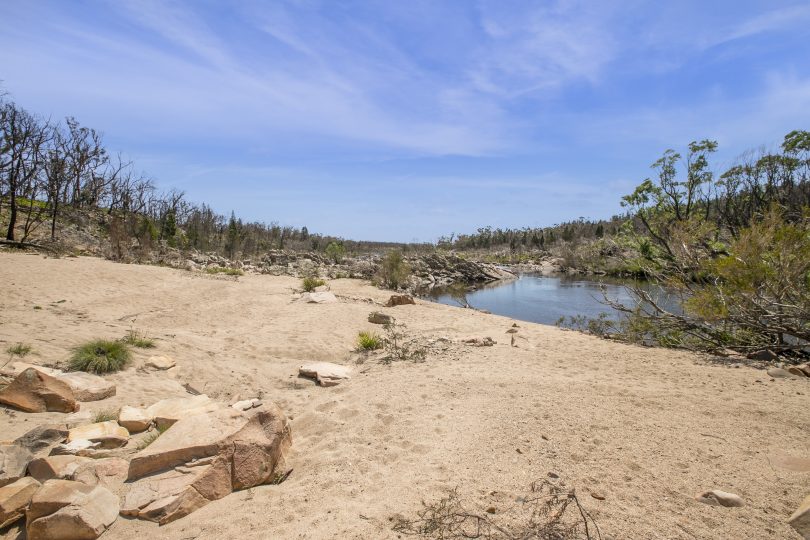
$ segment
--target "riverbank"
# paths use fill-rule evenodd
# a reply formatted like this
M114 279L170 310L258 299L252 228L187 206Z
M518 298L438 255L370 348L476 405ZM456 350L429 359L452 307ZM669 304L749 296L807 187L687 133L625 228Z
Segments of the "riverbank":
M143 521L119 519L102 538L138 539L151 535L172 540L228 538L397 538L391 527L396 515L414 516L423 501L435 501L455 487L471 508L504 512L532 481L555 476L577 492L607 538L800 538L785 522L810 489L810 473L782 468L776 456L808 457L810 384L803 380L771 379L763 371L746 365L719 365L685 352L634 347L549 327L418 300L416 305L381 308L390 294L355 279L332 279L327 283L339 301L328 305L293 302L300 280L288 276L246 275L236 278L153 266L125 265L93 258L44 259L41 255L4 253L0 255L0 276L5 288L0 303L0 347L25 342L34 347L26 362L49 364L65 361L74 345L96 337L120 338L132 327L156 340L156 349L137 354L135 366L108 378L118 383L117 396L82 406L93 412L185 395L183 383L227 403L259 395L278 403L292 421L292 474L283 484L234 493L164 527ZM372 309L388 313L404 324L407 335L431 346L425 362L362 363L352 351L358 330L382 331L366 319ZM298 366L318 359L353 366L354 377L337 387L324 388L297 377ZM0 408L1 438L9 440L40 424L62 420L60 413L27 414ZM693 500L695 495L713 488L738 494L747 504L742 508L711 507ZM171 356L179 366L168 375L137 369L152 354ZM498 343L490 347L474 347L457 342L468 336L490 336ZM518 323L516 347L509 346L512 326Z

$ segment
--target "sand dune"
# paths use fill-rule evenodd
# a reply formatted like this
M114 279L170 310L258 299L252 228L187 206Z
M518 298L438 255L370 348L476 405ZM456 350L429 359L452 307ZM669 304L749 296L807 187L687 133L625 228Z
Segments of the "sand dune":
M553 472L578 491L606 538L800 538L785 522L810 489L810 474L771 465L769 455L810 456L810 382L797 380L774 380L754 367L720 365L692 354L622 345L542 325L520 322L518 348L509 346L511 319L420 301L414 306L378 307L390 294L355 280L335 280L328 283L341 302L317 305L292 302L297 279L250 274L236 279L147 266L124 265L91 258L51 259L36 255L2 253L0 257L0 346L27 341L35 350L25 361L49 365L66 360L71 347L95 337L120 338L130 327L146 332L158 342L154 351L138 352L134 367L110 377L119 386L116 397L82 406L90 411L148 404L163 398L186 395L182 382L227 402L258 396L276 401L293 420L292 474L285 483L235 493L167 526L121 518L103 537L108 539L393 538L390 517L416 512L422 500L437 499L456 486L464 497L498 509L530 483ZM310 361L354 362L352 350L358 330L380 330L365 319L374 308L392 314L420 339L490 336L499 343L492 347L449 346L421 363L401 362L385 365L371 361L355 366L355 377L339 386L324 389L296 376L298 366ZM59 421L57 413L27 414L0 409L0 439L11 439L41 423ZM739 494L748 504L742 508L711 507L694 501L695 494L714 488ZM180 366L170 375L136 369L151 353L172 356Z

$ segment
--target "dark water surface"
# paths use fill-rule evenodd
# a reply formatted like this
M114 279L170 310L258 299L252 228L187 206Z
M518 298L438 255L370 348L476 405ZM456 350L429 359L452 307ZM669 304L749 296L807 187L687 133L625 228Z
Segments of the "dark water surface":
M526 274L515 280L495 283L466 293L466 300L474 308L487 310L495 314L537 323L553 325L562 317L583 315L589 317L596 317L601 313L608 313L612 319L620 314L604 303L601 286L604 285L609 298L633 307L635 302L624 286L632 284L647 288L659 299L666 295L655 286L630 280L621 280L605 278L601 281L579 277L557 276L542 276ZM453 296L446 291L435 289L425 297L444 304L457 306L461 304L457 295ZM672 307L672 301L665 301L668 307Z

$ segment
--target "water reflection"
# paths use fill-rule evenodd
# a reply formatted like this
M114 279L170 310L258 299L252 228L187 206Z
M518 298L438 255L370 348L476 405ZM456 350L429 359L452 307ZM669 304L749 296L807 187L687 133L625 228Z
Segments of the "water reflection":
M648 283L605 278L600 281L566 276L543 276L527 274L509 282L498 282L467 292L465 296L460 290L434 289L425 297L447 305L463 305L465 297L470 306L513 318L544 324L554 324L562 317L578 316L597 317L601 312L615 316L619 314L605 304L601 287L604 286L609 298L629 306L634 305L634 299L626 289L626 285L637 285L649 290L657 300L673 310L677 304L661 288Z

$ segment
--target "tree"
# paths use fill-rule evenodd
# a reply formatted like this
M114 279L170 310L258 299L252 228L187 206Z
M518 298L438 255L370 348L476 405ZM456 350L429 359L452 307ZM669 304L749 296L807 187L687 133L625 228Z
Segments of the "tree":
M325 250L326 256L330 258L335 264L339 264L342 260L345 254L345 248L342 243L335 242L333 241L328 244Z

